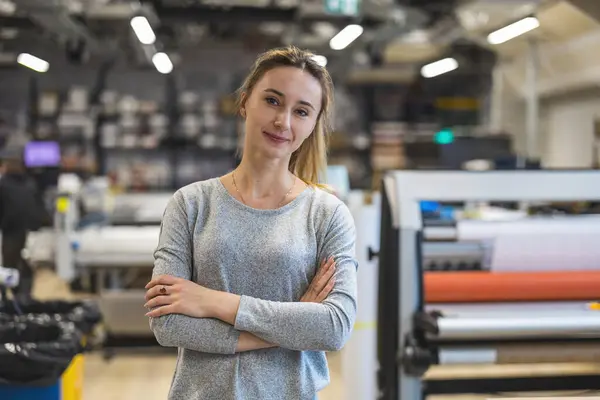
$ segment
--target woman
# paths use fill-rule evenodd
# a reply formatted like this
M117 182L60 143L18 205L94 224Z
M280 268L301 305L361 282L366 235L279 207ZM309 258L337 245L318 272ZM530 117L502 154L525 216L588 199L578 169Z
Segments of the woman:
M355 319L356 295L355 225L347 207L333 195L321 189L317 182L326 165L326 139L328 114L332 107L332 83L327 71L313 60L313 55L293 47L268 51L259 57L240 91L239 112L245 123L244 149L240 165L231 174L186 186L176 192L164 214L152 281L147 286L146 305L154 334L161 345L180 348L169 399L235 400L312 400L329 381L325 351L339 350L349 338Z

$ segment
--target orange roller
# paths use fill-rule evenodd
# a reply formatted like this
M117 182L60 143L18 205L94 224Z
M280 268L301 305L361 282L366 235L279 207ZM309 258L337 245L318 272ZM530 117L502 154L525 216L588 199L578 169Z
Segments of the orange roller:
M556 272L506 272L502 273L486 272L429 272L424 275L425 297L426 303L497 302L518 301L571 301L600 299L600 271L566 271Z

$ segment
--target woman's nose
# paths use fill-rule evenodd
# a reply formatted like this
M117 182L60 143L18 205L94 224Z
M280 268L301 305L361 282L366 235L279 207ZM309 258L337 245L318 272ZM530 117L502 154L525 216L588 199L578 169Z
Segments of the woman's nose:
M274 124L277 129L284 130L288 130L290 125L290 117L289 113L285 112L281 112L283 113L278 114L274 123Z

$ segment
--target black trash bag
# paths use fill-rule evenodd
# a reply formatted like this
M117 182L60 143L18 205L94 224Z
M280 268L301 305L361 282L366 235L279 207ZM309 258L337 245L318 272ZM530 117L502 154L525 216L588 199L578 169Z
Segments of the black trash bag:
M0 385L50 386L57 383L76 355L83 351L82 338L82 333L76 328L74 323L67 323L51 321L36 320L30 316L30 320L18 322L10 322L6 321L0 324Z
M90 334L94 328L102 319L99 308L95 303L87 301L77 301L73 302L61 301L41 301L30 299L31 300L21 301L16 305L11 301L0 302L0 321L8 319L11 320L16 316L20 314L31 315L53 319L59 322L73 322L80 331L85 334Z

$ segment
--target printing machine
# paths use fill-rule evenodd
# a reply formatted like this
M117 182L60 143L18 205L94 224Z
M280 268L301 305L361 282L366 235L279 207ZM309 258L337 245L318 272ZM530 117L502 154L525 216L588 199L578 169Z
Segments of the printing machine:
M104 329L107 335L107 346L114 342L122 342L124 338L146 339L153 340L143 306L144 302L144 286L150 278L154 262L153 253L158 243L161 219L166 206L173 193L143 193L121 194L114 197L110 213L96 223L89 224L83 227L78 227L80 219L77 210L77 193L63 193L57 201L55 227L50 240L54 243L53 260L58 275L67 282L72 282L77 279L94 284L90 289L98 295L98 300L103 316Z
M385 400L419 400L433 394L520 392L600 389L600 367L576 374L554 373L536 377L493 377L461 376L457 379L431 379L429 372L437 366L477 365L483 367L499 364L579 361L593 363L600 362L597 348L600 343L600 312L593 302L600 297L600 286L577 301L525 301L499 300L475 303L427 304L425 291L428 280L423 254L429 244L425 240L433 235L423 223L419 202L424 201L459 202L464 201L575 201L600 199L600 171L497 171L477 172L455 171L393 171L384 176L382 188L379 263L377 332L379 369L377 378L378 398ZM473 292L486 289L472 287Z
M65 194L57 200L58 205L55 220L54 239L55 245L53 255L55 266L60 277L67 281L71 281L78 276L95 273L110 277L107 288L117 289L122 288L121 278L127 271L135 269L151 269L153 265L153 251L157 245L162 215L172 193L152 193L148 194L123 194L115 196L112 210L103 221L78 228L79 218L73 195ZM100 291L106 288L105 278L99 280L97 290Z
M162 216L167 203L171 197L172 193L125 194L116 196L114 210L109 216L106 223L93 224L80 229L74 229L79 219L74 207L68 206L60 207L57 213L56 226L52 238L48 232L41 232L28 246L33 254L34 249L53 247L51 246L39 246L40 242L57 241L57 246L53 252L45 251L33 258L38 262L50 263L52 257L60 277L69 281L82 274L96 273L103 276L97 282L96 292L105 289L105 277L109 277L108 288L117 289L122 287L121 278L122 273L132 269L153 267L153 253L157 244ZM450 271L457 270L484 270L489 268L492 246L484 241L465 241L449 243L442 241L433 241L424 244L423 268L433 271L438 270ZM432 223L432 231L436 238L445 237L455 237L455 227L446 223ZM64 200L70 203L73 199Z

